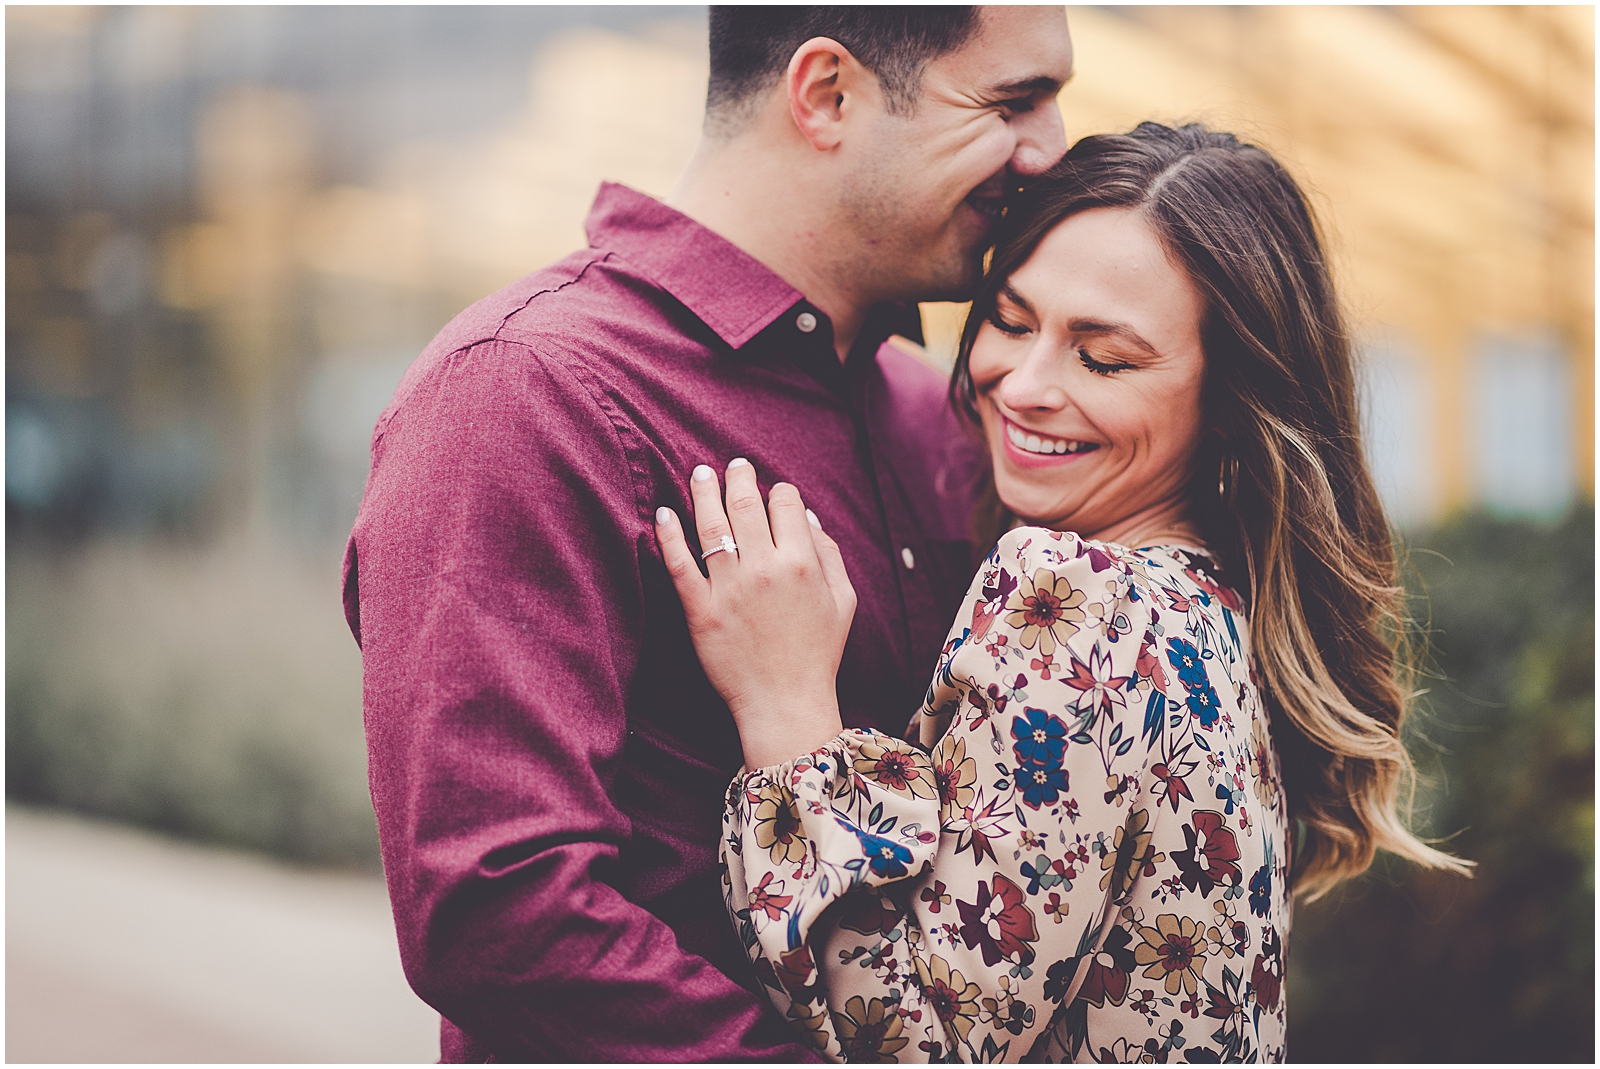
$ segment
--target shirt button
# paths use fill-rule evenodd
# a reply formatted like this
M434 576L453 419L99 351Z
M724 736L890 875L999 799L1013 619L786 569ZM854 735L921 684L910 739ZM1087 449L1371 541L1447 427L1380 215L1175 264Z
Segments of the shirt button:
M801 312L796 319L796 328L803 333L810 333L815 330L818 323L816 316L809 312Z
M903 547L901 553L901 558L904 565L907 570L913 570L915 566L915 560L914 555L910 547Z

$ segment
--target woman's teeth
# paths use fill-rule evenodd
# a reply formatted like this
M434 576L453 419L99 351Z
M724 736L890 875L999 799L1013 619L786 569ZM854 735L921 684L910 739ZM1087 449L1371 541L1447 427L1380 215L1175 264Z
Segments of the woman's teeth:
M1013 445L1025 451L1044 455L1088 452L1098 447L1095 443L1049 438L1026 432L1013 425L1007 425L1007 434Z

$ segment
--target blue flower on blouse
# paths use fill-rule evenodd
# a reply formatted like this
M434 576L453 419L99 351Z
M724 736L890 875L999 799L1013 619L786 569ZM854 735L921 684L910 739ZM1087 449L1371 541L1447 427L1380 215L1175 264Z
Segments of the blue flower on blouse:
M1058 763L1053 767L1036 764L1026 763L1013 772L1016 788L1023 794L1023 800L1031 807L1036 809L1045 804L1056 804L1061 793L1068 790L1068 773Z
M1011 732L1017 741L1014 748L1018 761L1025 765L1060 765L1066 743L1066 726L1061 720L1040 709L1026 708L1023 716L1014 717Z
M1192 689L1186 703L1192 715L1198 718L1203 728L1210 728L1216 723L1220 712L1218 695L1212 687L1207 685L1202 688Z
M907 864L913 859L909 849L887 838L855 828L852 829L860 841L870 869L877 875L888 878L904 877L908 872Z
M1177 671L1180 680L1184 687L1191 690L1209 685L1207 674L1199 651L1193 644L1181 639L1168 639L1169 649L1167 655L1170 662Z
M1249 884L1249 906L1252 913L1265 918L1270 907L1272 883L1270 865L1263 865L1252 877Z

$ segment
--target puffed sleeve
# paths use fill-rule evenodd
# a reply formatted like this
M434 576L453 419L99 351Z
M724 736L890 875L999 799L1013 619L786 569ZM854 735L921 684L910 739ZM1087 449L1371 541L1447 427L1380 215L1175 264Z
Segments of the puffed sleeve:
M1005 535L975 578L910 733L916 747L854 732L789 765L747 774L730 790L726 843L729 903L774 1000L828 1058L847 1060L1017 1060L1048 1035L1065 1003L1122 998L1132 969L1131 934L1115 922L1137 876L1162 859L1151 845L1158 812L1150 802L1152 737L1167 717L1166 678L1155 652L1155 615L1142 560L1132 551L1026 527Z
M877 976L860 969L841 970L819 985L818 962L828 960L841 918L849 925L859 914L870 914L875 922L891 908L880 891L929 870L937 850L939 809L929 756L914 745L875 732L850 729L819 750L784 764L743 774L731 785L725 810L723 854L728 904L746 947L775 1004L819 1051L837 1060L852 1053L855 1028L844 1012L859 1002L861 1024L882 1024L888 1005ZM840 1011L830 1015L822 1005L825 995Z

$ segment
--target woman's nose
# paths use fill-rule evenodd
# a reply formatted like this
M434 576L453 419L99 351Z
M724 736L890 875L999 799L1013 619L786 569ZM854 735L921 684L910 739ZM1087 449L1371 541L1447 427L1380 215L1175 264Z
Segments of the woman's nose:
M1059 410L1068 403L1068 397L1058 371L1053 375L1051 365L1056 362L1044 358L1041 354L1034 352L1001 380L996 392L1001 403L1013 411L1034 410Z

